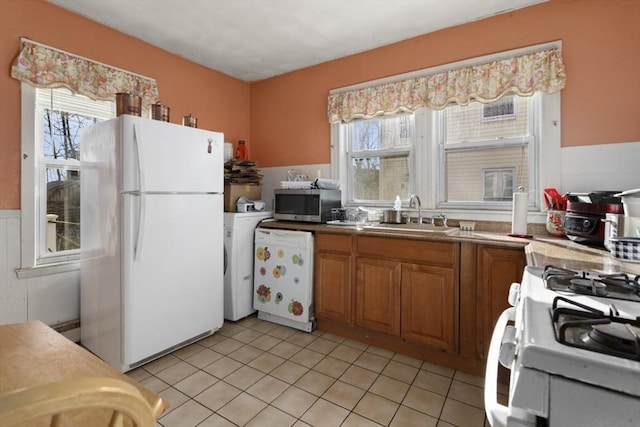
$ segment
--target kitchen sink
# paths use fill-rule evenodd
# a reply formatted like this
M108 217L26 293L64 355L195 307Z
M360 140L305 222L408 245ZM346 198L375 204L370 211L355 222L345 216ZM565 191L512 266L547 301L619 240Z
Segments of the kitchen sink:
M451 227L439 226L431 224L419 224L415 223L401 224L381 224L369 225L362 227L366 230L395 231L440 234L449 234L459 230L457 227Z

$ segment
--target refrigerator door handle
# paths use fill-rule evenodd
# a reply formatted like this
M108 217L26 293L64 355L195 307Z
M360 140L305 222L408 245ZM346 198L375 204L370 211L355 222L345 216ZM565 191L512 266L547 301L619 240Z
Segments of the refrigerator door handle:
M144 237L144 233L145 207L145 194L143 192L138 195L139 199L137 212L138 216L136 238L134 248L134 262L140 262L142 258L142 250Z
M134 141L136 149L137 157L137 164L138 186L138 191L143 192L145 191L144 178L144 163L142 146L143 134L141 127L138 123L134 123L133 127L134 135Z

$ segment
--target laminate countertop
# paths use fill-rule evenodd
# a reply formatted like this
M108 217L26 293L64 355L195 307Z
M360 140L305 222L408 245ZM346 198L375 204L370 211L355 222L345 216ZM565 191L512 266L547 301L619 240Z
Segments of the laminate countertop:
M556 237L544 234L534 235L530 238L513 237L503 232L489 231L464 231L456 230L451 233L429 233L401 230L378 230L348 226L341 226L276 220L263 222L258 226L265 228L331 233L362 235L383 235L399 238L436 241L454 241L516 248L520 247L524 249L528 264L538 266L552 265L573 270L591 270L606 274L622 272L632 275L640 275L640 263L623 262L612 257L609 252L603 248L596 248L575 242L563 237Z

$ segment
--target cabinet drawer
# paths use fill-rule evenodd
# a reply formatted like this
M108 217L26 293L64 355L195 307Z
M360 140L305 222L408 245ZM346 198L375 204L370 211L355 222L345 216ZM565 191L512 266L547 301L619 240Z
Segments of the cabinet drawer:
M316 238L315 243L316 251L342 252L351 253L352 249L352 236L348 234L338 234L316 233Z
M458 243L425 241L393 238L368 236L357 237L357 251L359 255L377 256L392 259L400 260L404 262L411 261L435 263L442 265L456 265L459 257L459 247Z

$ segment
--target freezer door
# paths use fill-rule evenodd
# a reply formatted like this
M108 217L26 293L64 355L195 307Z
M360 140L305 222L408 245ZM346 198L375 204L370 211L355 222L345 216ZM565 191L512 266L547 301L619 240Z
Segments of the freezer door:
M123 191L162 192L202 192L223 193L223 155L223 134L134 116L123 115L113 120L119 120L123 153Z
M258 229L255 232L254 269L254 308L259 311L271 314L296 322L306 323L310 321L310 312L312 308L313 280L313 233L305 232Z
M223 195L174 194L134 195L124 194L122 198L124 207L123 249L123 365L130 365L207 332L219 329L223 322Z

